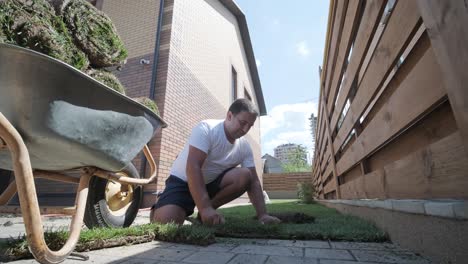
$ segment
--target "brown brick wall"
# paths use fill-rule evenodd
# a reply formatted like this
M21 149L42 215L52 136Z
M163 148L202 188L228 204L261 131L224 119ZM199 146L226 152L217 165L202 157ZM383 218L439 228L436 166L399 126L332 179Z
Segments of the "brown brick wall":
M221 40L238 44L237 34L227 33L215 40L207 39L208 46L191 46L186 44L187 33L192 31L191 22L187 22L187 17L193 21L198 21L202 15L186 7L194 3L201 13L211 6L205 6L204 2L196 3L177 0L179 10L177 34L177 38L173 38L173 14L176 9L174 0L165 0L164 6L156 80L155 99L162 117L170 125L153 138L149 144L150 150L157 164L158 181L154 184L146 186L143 207L151 206L155 198L152 193L165 187L164 183L173 161L182 149L193 127L201 120L210 118L223 119L231 100L230 80L231 64L236 66L240 84L250 90L252 86L246 65L242 49L235 45L224 48L224 44L215 44ZM152 76L154 47L159 1L151 0L128 1L124 0L103 0L103 11L111 17L129 50L129 58L121 71L115 73L126 88L128 97L149 96ZM248 136L255 156L259 178L261 173L259 120ZM215 7L219 13L209 11L213 18L218 19L227 25L232 25L233 16L217 3ZM151 60L149 65L140 64L141 59ZM134 161L138 171L140 168L139 156ZM202 38L211 38L214 33L204 34ZM211 29L206 27L199 27L200 32ZM211 48L216 48L217 56L213 55ZM224 66L219 69L220 59ZM243 87L239 86L242 91L239 95L243 95ZM225 54L230 55L227 60Z
M263 187L265 191L296 191L298 183L308 182L312 182L312 176L311 172L306 172L304 173L273 173L269 174L265 173L263 175Z
M110 17L116 27L119 34L124 42L125 46L128 50L129 58L139 57L140 56L154 52L160 2L159 0L139 0L135 1L123 0L103 0L102 11Z
M132 98L139 97L148 97L150 93L150 87L151 83L153 66L152 67L153 59L153 53L128 59L126 64L122 67L121 71L114 71L115 74L121 82L126 88L126 95ZM150 59L150 64L141 64L140 61L142 59Z

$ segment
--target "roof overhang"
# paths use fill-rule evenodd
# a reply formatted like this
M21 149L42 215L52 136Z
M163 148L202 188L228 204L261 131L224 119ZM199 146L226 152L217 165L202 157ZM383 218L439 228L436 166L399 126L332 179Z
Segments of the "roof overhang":
M232 0L219 0L230 12L236 16L238 23L241 36L247 59L248 65L253 83L255 93L259 109L260 115L266 115L267 113L264 99L262 90L255 58L251 41L246 19L244 14L236 3Z

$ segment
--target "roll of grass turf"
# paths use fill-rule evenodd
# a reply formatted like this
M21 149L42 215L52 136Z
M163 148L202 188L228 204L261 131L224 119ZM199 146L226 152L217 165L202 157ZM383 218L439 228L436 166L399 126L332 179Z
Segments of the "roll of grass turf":
M11 39L11 42L20 46L32 49L58 59L71 65L78 69L83 70L89 66L89 62L85 54L74 45L72 38L61 18L56 16L54 11L47 1L43 0L5 0L0 2L1 24L7 38Z
M7 41L7 37L6 37L5 33L4 33L2 28L0 28L0 43L5 43Z
M8 41L8 39L5 30L3 26L6 20L4 12L2 12L2 4L0 1L0 43L4 43Z
M151 110L158 115L160 114L157 106L155 102L149 98L145 97L139 97L135 98L132 98L137 102L142 104L149 108Z
M115 27L109 17L105 14L97 9L85 0L69 1L66 5L62 7L62 16L73 36L76 44L80 49L86 53L93 67L97 68L121 65L127 57L127 51L124 46L122 41L118 35Z
M93 69L89 69L91 70L86 71L86 73L95 79L109 87L122 94L125 95L125 89L124 87L115 75L110 72L103 70Z

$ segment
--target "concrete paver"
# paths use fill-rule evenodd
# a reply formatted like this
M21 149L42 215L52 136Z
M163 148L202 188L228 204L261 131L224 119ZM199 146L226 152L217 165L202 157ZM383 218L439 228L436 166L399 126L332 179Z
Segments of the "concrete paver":
M332 248L339 249L345 249L376 250L402 250L395 245L390 243L372 243L352 242L330 242Z
M240 245L231 250L233 251L232 252L238 253L253 254L268 255L277 256L294 256L301 257L303 256L303 252L302 248L288 247L284 247L264 245L252 245L246 244L248 245Z
M167 264L211 263L216 264L278 264L282 263L303 264L388 264L396 263L401 264L429 264L430 262L415 254L390 243L367 243L320 241L314 240L308 241L268 239L222 239L217 243L207 246L200 246L188 245L157 241L136 245L111 248L83 253L89 257L88 261L73 257L66 260L65 264L105 263L114 264L138 264L142 263ZM21 217L0 217L0 238L18 237L18 235L24 233L24 225ZM45 226L54 226L53 231L62 228L67 228L70 223L70 217L43 217ZM140 211L134 224L143 224L149 222L149 211ZM24 264L37 263L34 259L9 262L11 264ZM12 222L4 225L8 221Z
M340 260L335 260L327 259L325 260L320 260L320 264L380 264L382 263L370 262L352 261Z
M331 247L328 241L308 240L310 241L292 240L267 240L266 242L265 240L265 245L272 245L290 247L295 247L304 248L308 247L313 248L331 248ZM259 243L256 244L260 244L260 241Z
M310 248L306 248L305 251L305 257L316 258L325 259L329 259L350 260L354 260L354 258L350 253L350 252L346 250L334 249L322 249Z
M369 261L387 263L393 263L397 264L401 263L414 264L426 264L431 263L413 253L406 251L386 251L364 250L351 250L352 254L358 259L356 260L365 261Z
M215 263L224 264L230 261L235 255L234 253L218 252L214 253L214 252L203 251L201 252L197 252L182 260L187 263Z
M237 254L234 258L229 261L228 264L251 264L264 263L268 256L264 255L260 255L244 254Z
M276 256L269 256L265 264L286 264L284 263L293 264L318 264L318 259L309 258L299 257L294 257Z

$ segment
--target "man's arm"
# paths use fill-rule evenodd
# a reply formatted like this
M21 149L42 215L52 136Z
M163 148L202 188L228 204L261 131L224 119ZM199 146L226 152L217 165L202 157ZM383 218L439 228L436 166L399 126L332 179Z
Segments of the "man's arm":
M257 219L261 222L265 224L273 223L277 223L282 222L278 218L268 215L267 212L265 203L263 193L261 186L255 167L249 169L252 175L252 181L248 190L247 191L250 200L256 211L257 215Z
M189 145L189 151L186 170L188 184L190 192L198 209L202 222L210 225L224 223L224 218L212 207L211 201L207 192L201 169L206 158L207 154L195 147Z

